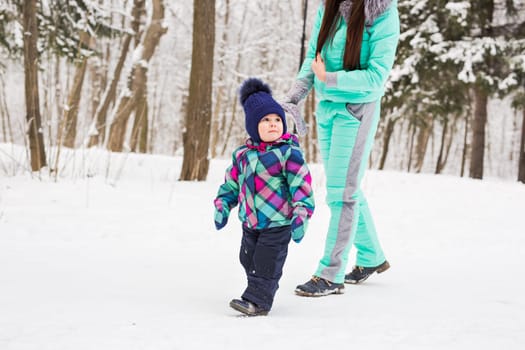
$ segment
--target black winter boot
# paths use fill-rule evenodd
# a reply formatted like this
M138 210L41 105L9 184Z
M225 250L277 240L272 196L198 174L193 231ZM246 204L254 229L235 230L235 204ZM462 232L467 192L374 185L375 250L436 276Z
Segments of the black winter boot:
M381 264L374 267L367 267L355 266L351 272L345 275L345 283L352 284L358 284L363 282L371 275L375 272L380 273L385 271L390 268L390 264L386 260Z
M309 281L303 284L296 287L295 292L298 295L302 296L315 297L324 296L332 294L343 294L345 290L343 284L334 283L320 277L313 276Z
M259 307L253 303L249 301L240 299L232 299L229 305L234 309L246 315L251 316L263 316L268 314L269 310L265 310Z

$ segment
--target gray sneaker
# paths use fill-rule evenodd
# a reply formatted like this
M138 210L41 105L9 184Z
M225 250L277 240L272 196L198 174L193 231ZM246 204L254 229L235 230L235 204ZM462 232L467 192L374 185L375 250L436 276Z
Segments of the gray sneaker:
M344 284L340 283L334 283L320 277L313 276L310 280L303 284L296 287L295 292L298 295L302 296L315 297L324 296L332 294L343 294L345 291Z

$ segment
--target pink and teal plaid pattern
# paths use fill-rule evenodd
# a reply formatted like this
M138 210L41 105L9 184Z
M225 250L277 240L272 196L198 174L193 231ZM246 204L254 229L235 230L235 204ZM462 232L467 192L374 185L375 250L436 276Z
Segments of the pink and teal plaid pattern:
M293 240L300 241L306 229L307 219L311 217L314 209L314 201L311 183L311 176L298 143L297 138L293 135L285 134L278 141L271 143L254 143L250 140L244 145L235 150L232 157L232 165L227 169L224 184L220 186L217 197L214 202L215 206L215 222L218 229L222 228L226 224L231 209L239 203L239 218L248 228L260 229L286 225L292 225Z

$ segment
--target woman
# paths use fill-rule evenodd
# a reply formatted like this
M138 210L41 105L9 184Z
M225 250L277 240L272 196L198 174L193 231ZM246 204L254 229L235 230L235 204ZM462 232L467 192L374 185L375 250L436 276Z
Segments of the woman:
M399 20L396 0L327 0L319 6L306 57L299 72L294 86L282 106L289 112L297 111L297 105L314 85L319 102L316 112L320 150L326 176L327 201L331 214L325 245L324 254L312 278L295 289L296 294L303 296L319 296L344 293L344 283L360 283L373 273L385 271L389 266L378 240L371 214L364 196L360 189L360 184L371 149L380 115L380 99L384 93L384 86L393 64L399 35ZM351 273L345 275L349 251L353 243L358 248L356 266ZM304 121L297 120L298 129L304 126Z

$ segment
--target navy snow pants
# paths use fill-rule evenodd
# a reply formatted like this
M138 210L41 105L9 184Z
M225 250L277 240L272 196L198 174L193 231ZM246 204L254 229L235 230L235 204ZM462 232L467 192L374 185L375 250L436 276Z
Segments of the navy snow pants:
M288 247L291 237L291 225L258 230L247 228L243 226L243 234L239 256L241 264L244 268L247 276L248 285L242 296L242 299L249 301L266 310L270 310L278 287L278 283L282 275L283 268L288 252Z

